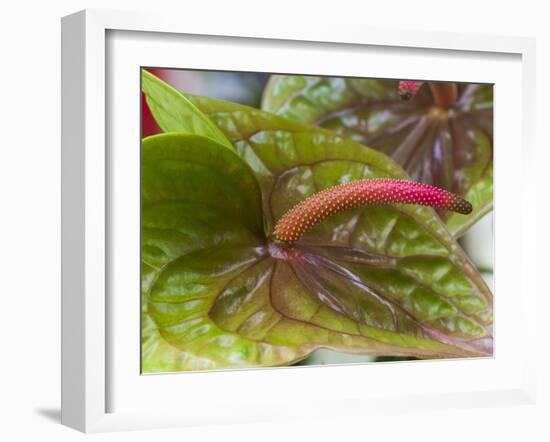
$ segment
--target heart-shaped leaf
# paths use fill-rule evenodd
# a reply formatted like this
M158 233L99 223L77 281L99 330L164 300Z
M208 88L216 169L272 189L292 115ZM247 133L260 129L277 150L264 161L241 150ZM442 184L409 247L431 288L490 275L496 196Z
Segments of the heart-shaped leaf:
M397 81L384 80L276 75L271 77L263 96L263 109L303 123L317 125L334 131L387 154L404 167L413 180L435 185L466 197L474 204L474 213L467 218L454 216L444 212L439 213L447 222L448 228L458 237L492 208L493 195L492 172L492 85L459 85L459 97L455 105L448 110L435 107L429 87L422 87L417 96L405 103L399 96Z
M142 266L143 318L142 330L143 348L142 368L144 372L208 368L215 367L236 355L236 347L248 345L237 335L233 336L233 345L229 346L224 333L207 316L213 300L208 291L211 286L219 287L230 276L256 260L261 255L257 248L264 238L263 231L259 188L251 170L232 150L204 137L178 134L153 136L144 140L142 148ZM196 345L204 345L203 352L194 351ZM184 335L190 339L184 345Z
M276 220L290 207L315 192L335 184L373 177L407 178L402 169L383 154L322 129L304 126L256 109L212 99L188 96L189 101L210 118L236 147L233 151L211 140L179 134L165 134L143 140L143 370L147 372L290 364L323 347L352 353L433 357L490 355L492 339L492 296L478 273L431 208L400 205L358 209L336 215L314 228L296 245L294 258L284 257L269 238Z

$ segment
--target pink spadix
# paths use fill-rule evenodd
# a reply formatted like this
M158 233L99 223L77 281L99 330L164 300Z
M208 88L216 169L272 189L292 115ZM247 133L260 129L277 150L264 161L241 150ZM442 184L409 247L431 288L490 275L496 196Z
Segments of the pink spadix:
M289 245L295 243L308 231L328 217L349 209L370 205L381 205L397 203L421 205L444 209L467 215L472 211L472 204L457 195L437 187L412 181L393 179L366 179L359 181L338 185L319 192L307 198L291 209L277 222L274 231L274 239Z
M405 81L399 81L398 92L402 99L407 100L414 96L418 91L418 89L422 86L423 82L417 81L409 81L403 80Z

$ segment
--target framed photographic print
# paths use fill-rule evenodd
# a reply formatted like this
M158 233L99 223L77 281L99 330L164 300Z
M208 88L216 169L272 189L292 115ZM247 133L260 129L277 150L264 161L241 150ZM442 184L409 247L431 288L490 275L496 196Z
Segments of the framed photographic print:
M534 243L532 195L506 176L533 156L529 129L532 113L533 42L527 39L337 28L328 34L313 26L284 32L272 28L220 26L198 20L184 26L168 17L86 10L63 19L63 326L62 421L85 432L345 414L365 414L377 408L390 412L417 407L443 408L530 402L534 377L528 361L534 324L527 320L535 292L529 266L517 267ZM506 240L511 231L518 241Z

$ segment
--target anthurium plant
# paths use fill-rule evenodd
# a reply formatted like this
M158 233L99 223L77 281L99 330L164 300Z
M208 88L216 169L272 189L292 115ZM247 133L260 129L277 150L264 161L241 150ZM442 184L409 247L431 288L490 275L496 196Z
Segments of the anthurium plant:
M340 78L305 76L273 75L263 94L262 109L296 121L326 128L385 153L402 166L413 180L435 185L463 196L473 203L474 211L470 216L464 217L448 212L439 212L447 227L455 237L459 237L479 219L492 210L493 198L493 102L492 85L386 80L355 78Z
M492 294L456 240L448 223L454 216L461 226L480 210L474 197L471 205L459 195L414 179L382 149L373 149L350 133L309 118L305 122L281 110L270 97L263 106L282 115L225 101L181 93L143 69L142 88L145 100L162 133L142 139L142 372L177 371L289 365L301 360L320 347L357 354L430 358L486 356L492 354ZM282 96L283 91L273 79L265 95Z

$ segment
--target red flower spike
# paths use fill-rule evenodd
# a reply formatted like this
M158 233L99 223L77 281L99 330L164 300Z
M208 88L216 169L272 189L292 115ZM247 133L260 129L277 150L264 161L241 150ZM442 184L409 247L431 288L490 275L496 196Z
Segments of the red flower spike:
M461 197L437 187L412 181L392 179L366 179L350 183L335 186L310 196L288 211L277 223L274 230L274 236L275 240L291 245L300 239L302 235L327 218L333 215L349 209L370 205L380 205L396 203L421 205L444 209L463 214L469 214L472 210L472 205Z
M423 82L417 81L399 81L398 91L400 96L403 100L408 100L414 96L418 91L421 86L422 86Z

